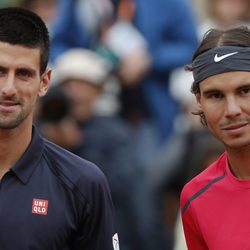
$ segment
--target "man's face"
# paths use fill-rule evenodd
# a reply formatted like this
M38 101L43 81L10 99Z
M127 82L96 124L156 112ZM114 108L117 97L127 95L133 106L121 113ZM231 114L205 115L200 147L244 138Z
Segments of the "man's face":
M225 144L226 148L240 148L250 145L250 72L228 72L209 77L200 83L200 93L196 94L196 97L199 107L204 113L208 127L215 136Z
M248 17L249 7L249 1L247 0L214 0L213 2L212 0L214 12L217 18L220 21L227 25L232 25L236 22L238 22L243 20Z
M45 72L41 77L40 74L40 50L37 48L32 49L16 45L11 45L7 43L0 42L0 129L11 129L17 127L24 122L32 123L33 110L38 96L43 96L46 92L49 84L50 74L49 70Z
M87 119L93 115L92 113L97 98L100 94L101 92L101 88L83 80L71 79L72 80L68 80L63 84L63 88L71 103L72 113L73 117L80 121L85 121L83 120Z

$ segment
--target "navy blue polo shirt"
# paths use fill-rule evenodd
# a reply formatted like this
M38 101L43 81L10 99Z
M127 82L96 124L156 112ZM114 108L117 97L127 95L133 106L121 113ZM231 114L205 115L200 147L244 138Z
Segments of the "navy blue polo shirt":
M99 169L93 164L84 160L41 137L37 130L33 126L32 140L29 146L23 155L15 165L3 176L0 186L0 250L7 250L109 250L120 249L115 245L117 240L114 227L113 212L113 208L109 190L105 177Z

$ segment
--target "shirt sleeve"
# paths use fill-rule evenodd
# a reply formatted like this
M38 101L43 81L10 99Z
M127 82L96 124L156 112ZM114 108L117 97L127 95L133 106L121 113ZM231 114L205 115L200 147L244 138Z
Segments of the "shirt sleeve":
M189 250L208 250L207 244L206 243L203 238L196 220L195 218L195 214L192 210L191 204L187 207L185 207L185 200L183 192L182 193L181 198L182 218L183 227L187 246Z
M83 208L84 213L82 214L82 218L80 222L79 226L77 230L77 234L74 240L74 250L119 250L119 244L118 235L115 229L114 214L114 210L109 188L106 179L102 173L99 173L95 179L90 184L88 194L89 204L88 202L87 208Z

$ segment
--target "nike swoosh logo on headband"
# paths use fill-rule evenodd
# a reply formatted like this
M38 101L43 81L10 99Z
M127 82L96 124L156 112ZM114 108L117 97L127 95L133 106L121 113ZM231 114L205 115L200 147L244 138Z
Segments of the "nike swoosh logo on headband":
M216 54L214 58L214 62L216 62L216 63L221 61L226 58L236 54L239 52L231 52L233 53L226 54L222 56L218 56L218 54Z

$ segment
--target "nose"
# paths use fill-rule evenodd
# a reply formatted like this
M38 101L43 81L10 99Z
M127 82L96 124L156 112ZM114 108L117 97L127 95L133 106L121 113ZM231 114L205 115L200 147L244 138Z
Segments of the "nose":
M225 115L226 117L230 118L239 116L241 113L241 107L239 103L235 97L231 97L226 100Z
M0 82L0 91L2 96L5 97L11 97L15 96L16 92L15 85L15 78L14 74L10 74L6 75L6 77L2 78Z

